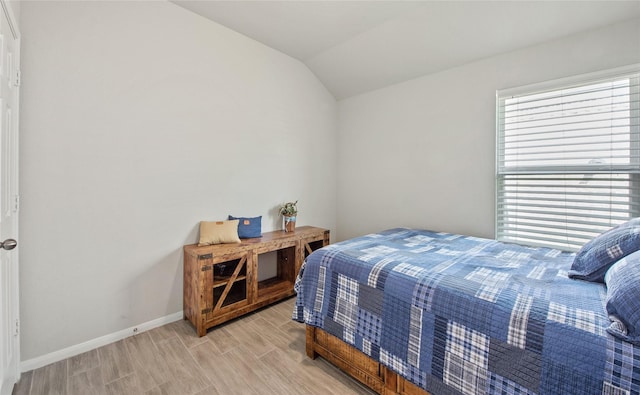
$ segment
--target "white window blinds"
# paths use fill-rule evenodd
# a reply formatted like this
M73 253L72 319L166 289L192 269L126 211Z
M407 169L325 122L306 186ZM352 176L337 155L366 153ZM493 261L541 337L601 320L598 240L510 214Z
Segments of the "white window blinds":
M499 91L497 95L497 155L496 236L498 240L523 244L547 246L567 250L576 250L601 232L640 214L640 67L636 66L628 68L507 91Z

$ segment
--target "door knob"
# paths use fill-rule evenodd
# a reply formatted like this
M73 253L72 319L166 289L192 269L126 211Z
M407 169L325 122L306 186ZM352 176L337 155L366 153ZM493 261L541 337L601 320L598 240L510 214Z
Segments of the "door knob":
M14 249L17 245L17 241L13 239L6 239L5 241L1 242L0 243L0 248L2 248L6 250L10 250Z

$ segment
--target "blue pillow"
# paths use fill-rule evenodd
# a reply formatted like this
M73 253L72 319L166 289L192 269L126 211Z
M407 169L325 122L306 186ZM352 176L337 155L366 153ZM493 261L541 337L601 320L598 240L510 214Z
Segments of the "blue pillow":
M613 265L605 275L605 282L607 286L607 297L606 306L607 312L612 323L607 329L609 333L621 339L640 346L640 251L630 254Z
M572 264L571 269L568 273L570 278L596 282L604 282L604 276L607 270L616 262L620 259L636 251L640 250L640 218L635 218L627 222L619 225L601 234L585 244L576 255Z
M262 236L261 231L261 216L251 218L245 217L236 217L229 215L228 218L230 220L239 220L238 229L238 234L239 238L243 239L248 238L256 238Z

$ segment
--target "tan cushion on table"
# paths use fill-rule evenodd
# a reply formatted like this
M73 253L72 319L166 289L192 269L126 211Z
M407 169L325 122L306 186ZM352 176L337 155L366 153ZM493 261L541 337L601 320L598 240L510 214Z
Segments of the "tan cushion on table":
M239 243L241 242L238 235L238 226L239 220L228 220L226 221L220 221L210 222L204 221L200 222L200 237L198 245L200 246L216 244L231 243Z

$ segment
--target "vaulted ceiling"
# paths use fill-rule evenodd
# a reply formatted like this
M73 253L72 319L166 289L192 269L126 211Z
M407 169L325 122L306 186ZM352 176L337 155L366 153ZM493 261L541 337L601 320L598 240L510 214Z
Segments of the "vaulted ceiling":
M640 17L640 1L414 1L207 1L175 0L174 3L302 61L308 66L337 99L344 98L495 55L577 33ZM640 48L629 48L637 52Z

